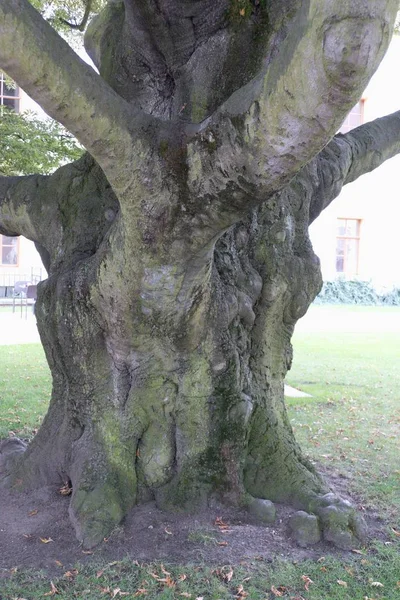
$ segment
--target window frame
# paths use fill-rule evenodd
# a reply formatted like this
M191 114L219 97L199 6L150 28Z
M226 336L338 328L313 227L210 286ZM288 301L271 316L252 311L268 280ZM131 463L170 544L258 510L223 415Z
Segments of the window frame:
M11 268L15 269L20 267L20 241L19 236L6 236L0 234L0 268ZM16 248L17 259L16 263L11 264L7 263L3 263L3 248L12 248L12 246ZM10 244L4 244L4 237L15 237L17 241L16 245L14 246Z
M356 235L350 235L346 234L342 235L336 234L335 263L335 269L336 275L351 276L357 276L359 273L359 266L360 246L362 223L362 219L351 217L337 217L336 222L337 232L341 221L344 222L345 230L347 229L347 221L356 222ZM347 253L347 243L352 241L356 241L355 246L356 250L355 255L355 263L356 267L354 272L346 268L346 263L348 262ZM338 240L344 240L344 248L343 257L339 256L343 259L343 271L338 271L337 267L338 255Z
M15 90L15 94L13 95L5 93L6 79L5 74L0 70L0 107L6 106L12 110L15 110L16 114L20 112L21 92L20 88L16 84ZM4 103L4 100L10 100L14 101L13 108Z
M348 113L339 130L339 133L344 134L348 133L348 132L357 127L361 126L364 122L365 102L366 98L361 98ZM350 122L351 116L355 114L359 115L359 120L360 122L356 125L351 125ZM353 112L356 107L359 107L359 112L355 113Z

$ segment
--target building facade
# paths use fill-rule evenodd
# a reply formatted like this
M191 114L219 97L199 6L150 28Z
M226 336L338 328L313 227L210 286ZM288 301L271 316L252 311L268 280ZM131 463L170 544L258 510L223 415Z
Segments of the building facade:
M12 288L16 281L26 281L34 283L47 276L40 257L33 242L23 237L11 237L0 235L0 297L4 297L8 293L12 293ZM12 84L1 71L0 73L0 107L5 106L18 112L33 111L40 114L44 112L18 87Z
M369 281L378 289L400 287L400 270L398 262L400 255L400 238L399 234L400 212L400 156L396 156L386 162L376 170L345 186L339 197L330 205L310 227L310 234L315 253L320 257L324 281L342 278ZM400 109L400 82L396 76L400 62L400 37L395 35L386 55L359 102L346 119L340 131L344 133L357 126Z

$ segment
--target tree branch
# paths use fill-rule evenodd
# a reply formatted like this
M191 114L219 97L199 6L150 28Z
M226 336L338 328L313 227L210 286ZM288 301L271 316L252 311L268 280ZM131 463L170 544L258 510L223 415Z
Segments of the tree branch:
M310 206L310 223L338 196L343 186L354 181L363 174L370 172L379 167L382 163L400 153L400 110L392 114L363 125L344 135L338 134L314 160L306 168L315 173L317 177L318 185L314 190Z
M193 170L211 174L196 192L207 195L211 189L225 193L225 211L231 210L237 215L244 212L254 203L261 202L283 187L324 148L340 126L345 116L360 97L368 81L378 66L388 46L398 5L398 0L362 0L350 3L346 0L311 0L299 3L299 8L288 24L285 39L276 39L276 45L259 76L235 93L210 120L201 125L191 144L190 153L193 158ZM235 202L226 192L229 186L237 196ZM193 174L192 178L196 183L200 180Z
M62 18L60 19L62 23L66 25L72 29L75 29L80 31L83 32L86 26L91 12L92 4L93 0L86 0L85 5L85 10L84 14L80 23L71 23L68 21Z
M33 241L38 242L42 240L42 236L37 230L34 224L30 213L39 189L47 179L47 176L35 175L30 176L0 177L0 233L9 236L23 235Z
M146 118L116 94L100 76L84 62L26 0L0 0L0 65L29 95L41 105L48 114L61 123L73 134L99 163L115 189L125 189L132 177L131 165L137 163L137 149L135 145L134 135L151 118Z

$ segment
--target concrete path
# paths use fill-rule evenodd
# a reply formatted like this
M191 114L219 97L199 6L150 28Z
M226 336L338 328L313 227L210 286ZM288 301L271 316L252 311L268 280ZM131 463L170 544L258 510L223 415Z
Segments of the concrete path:
M300 319L296 325L295 331L304 333L307 332L338 332L386 333L389 332L400 333L400 307L357 307L339 306L312 306L303 318Z
M25 309L24 307L22 318L20 308L14 313L10 312L0 313L0 345L17 345L22 344L41 343L36 324L36 320L32 312L32 308L28 306L28 311L27 318L25 318Z

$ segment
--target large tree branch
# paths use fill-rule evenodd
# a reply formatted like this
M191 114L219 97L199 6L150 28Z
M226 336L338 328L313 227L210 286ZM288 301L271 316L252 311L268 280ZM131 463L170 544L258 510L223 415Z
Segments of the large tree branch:
M398 0L359 0L353 3L346 0L310 0L299 4L300 7L290 23L284 40L277 40L275 54L266 61L264 70L258 77L236 92L209 121L202 124L189 147L190 164L189 177L197 186L194 190L199 196L224 195L225 199L221 204L221 211L232 211L234 220L254 203L261 202L284 186L323 149L337 130L347 113L359 98L368 81L378 66L388 46L398 5ZM201 180L196 176L200 169L209 176Z
M149 120L123 100L94 70L78 57L72 49L26 0L0 0L0 66L35 100L41 105L48 114L61 123L77 138L99 163L116 190L125 189L132 177L131 165L138 163L137 143L134 136L139 134L140 128Z
M314 160L306 167L318 183L314 188L310 206L310 223L338 196L343 186L355 180L362 175L375 169L388 159L400 153L400 110L392 114L363 125L344 135L338 134Z
M9 236L23 235L32 240L37 242L41 241L41 235L37 230L31 218L31 213L32 207L38 194L39 189L47 179L47 176L35 175L30 176L14 177L0 177L0 233Z

